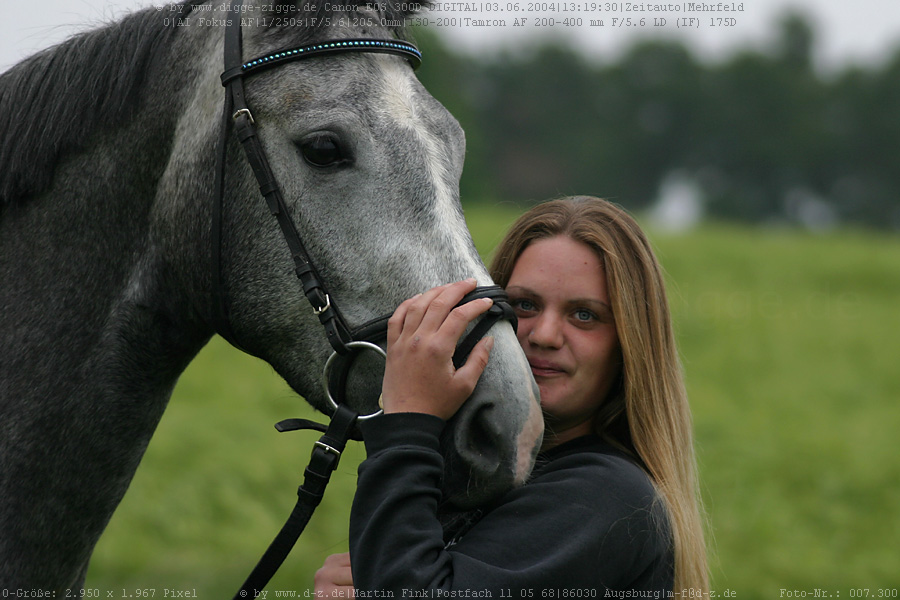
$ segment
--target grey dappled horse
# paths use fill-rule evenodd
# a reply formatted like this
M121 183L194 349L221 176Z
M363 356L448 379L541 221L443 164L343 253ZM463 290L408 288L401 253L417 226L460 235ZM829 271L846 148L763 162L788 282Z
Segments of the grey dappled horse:
M94 546L129 484L180 374L212 335L211 219L217 137L222 107L222 20L236 17L216 3L148 9L34 56L0 76L0 448L0 589L60 590L81 585ZM355 53L299 61L255 76L246 86L263 145L309 252L352 327L393 310L403 299L436 285L475 275L483 286L490 283L465 227L457 194L465 144L459 124L419 85L406 61L399 56ZM326 409L319 378L331 349L299 286L287 248L234 138L228 140L222 248L222 281L234 334L245 350L268 361L314 407ZM510 325L502 322L491 331L497 342L476 393L452 422L445 437L447 459L469 467L446 491L461 503L482 501L526 477L542 425L533 380ZM403 32L381 25L402 20L403 14L372 12L375 5L312 15L275 4L280 20L248 21L242 34L246 58L324 38L389 37ZM350 372L348 403L371 412L381 384L374 356ZM305 153L325 138L327 153L341 152L341 163L320 168ZM310 17L334 19L329 27L305 28L297 25ZM337 28L338 17L357 18L364 26Z

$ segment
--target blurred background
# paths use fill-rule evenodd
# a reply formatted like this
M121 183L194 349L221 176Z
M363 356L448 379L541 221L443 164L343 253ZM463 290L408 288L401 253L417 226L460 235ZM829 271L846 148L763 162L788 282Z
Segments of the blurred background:
M715 591L741 598L780 598L794 592L837 598L896 598L900 587L900 368L900 239L900 7L891 1L755 0L702 13L664 12L650 3L586 3L518 2L457 4L425 15L414 34L426 56L418 77L459 120L467 133L467 159L461 186L469 226L486 261L511 220L536 201L572 193L607 197L634 212L647 229L668 276L670 298L694 413ZM312 437L275 435L272 422L309 411L267 366L232 349L217 337L185 373L128 495L98 547L87 586L122 596L141 588L194 588L201 599L234 592L289 512ZM72 33L154 3L46 0L39 6L10 3L0 24L0 70ZM314 522L270 590L306 590L326 554L345 550L347 516L361 450L346 457Z
M900 42L900 10L888 0L859 2L850 7L837 0L730 2L710 11L661 10L670 5L616 2L438 2L438 8L463 8L467 11L437 10L422 16L416 37L428 56L419 78L465 125L469 151L461 191L466 202L497 198L523 204L563 193L592 191L648 214L671 227L687 227L707 217L759 224L785 224L818 231L848 224L890 231L900 228L900 170ZM0 67L4 69L31 53L88 26L110 21L138 7L155 5L147 0L43 2L40 12L23 3L12 3L0 27Z

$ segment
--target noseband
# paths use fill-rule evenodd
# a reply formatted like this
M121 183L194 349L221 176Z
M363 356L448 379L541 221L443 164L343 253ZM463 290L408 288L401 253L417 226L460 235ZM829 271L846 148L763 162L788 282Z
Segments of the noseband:
M337 362L337 367L326 369L324 385L327 397L335 407L345 398L346 377L355 355L364 350L371 350L385 355L380 345L385 341L389 315L381 316L355 328L350 327L317 270L305 247L289 211L257 134L256 123L245 98L244 80L252 75L277 66L308 58L354 52L384 53L398 55L408 60L415 70L421 63L421 53L412 43L394 39L351 39L331 40L280 51L243 63L241 18L232 18L226 29L224 49L225 69L220 79L226 91L218 148L211 235L212 289L212 319L215 330L236 347L240 347L229 320L222 270L222 249L226 151L229 132L233 128L240 140L270 211L277 221L293 258L296 274L302 285L303 291L324 329L328 340L334 351L328 365ZM516 318L504 291L498 286L478 287L463 299L462 304L485 296L494 299L494 305L459 344L453 359L457 367L464 363L471 350L493 325L503 319L510 321L515 328ZM239 15L244 0L231 0L231 14ZM363 419L378 415L379 411L359 418Z

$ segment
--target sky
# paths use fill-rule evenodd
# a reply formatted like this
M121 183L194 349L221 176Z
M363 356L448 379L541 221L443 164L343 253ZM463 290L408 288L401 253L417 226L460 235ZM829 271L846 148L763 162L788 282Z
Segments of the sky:
M778 17L794 7L810 18L817 32L816 63L823 72L840 70L849 64L877 65L900 46L900 3L895 0L747 0L743 2L709 3L715 10L702 13L686 13L688 2L607 2L603 0L495 0L460 1L443 2L447 10L428 14L429 25L466 52L490 54L501 49L517 51L544 37L566 40L598 60L612 60L638 38L664 37L682 40L692 48L700 58L715 62L742 47L765 48L774 38ZM165 4L164 0L43 0L36 2L21 0L3 0L6 5L0 25L0 71L4 71L20 60L77 32L119 17L136 9ZM680 12L660 10L668 6L680 8Z

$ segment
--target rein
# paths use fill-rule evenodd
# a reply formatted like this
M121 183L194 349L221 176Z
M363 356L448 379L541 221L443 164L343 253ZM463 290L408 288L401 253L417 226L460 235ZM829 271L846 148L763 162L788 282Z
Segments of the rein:
M344 404L346 379L355 356L364 350L387 356L382 346L386 338L389 315L381 316L355 328L350 328L308 254L257 135L256 123L245 98L244 79L263 70L306 58L353 52L372 52L398 55L408 60L415 70L421 63L421 53L412 43L393 39L353 39L331 40L280 51L243 63L241 19L232 19L225 32L223 85L226 91L218 145L211 232L212 300L211 312L214 329L237 348L241 348L230 323L222 270L222 250L226 160L229 135L233 129L239 139L272 215L276 218L294 261L295 271L308 301L323 327L334 352L325 364L323 386L329 403L334 410L329 426L302 419L290 419L277 424L276 429L281 432L303 429L314 429L325 433L314 445L310 462L298 491L298 500L286 523L234 598L240 600L258 596L290 552L322 498L327 484L349 439L354 439L356 421L378 416L382 410L363 416ZM459 369L480 339L500 320L509 320L515 329L517 319L506 294L499 286L483 286L464 297L460 304L484 297L493 298L494 304L460 342L453 357L453 364ZM231 0L231 13L239 14L244 0Z

